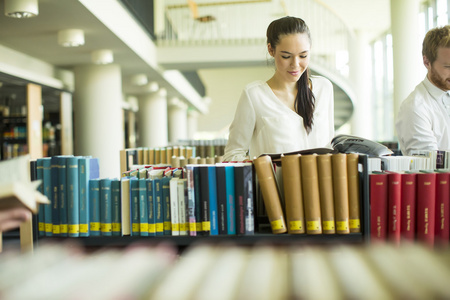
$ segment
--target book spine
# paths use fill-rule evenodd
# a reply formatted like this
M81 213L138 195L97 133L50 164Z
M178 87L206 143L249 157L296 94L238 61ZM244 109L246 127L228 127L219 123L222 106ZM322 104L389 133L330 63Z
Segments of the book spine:
M155 207L156 195L157 194L156 189L156 179L147 179L148 207L148 232L150 236L156 236L156 217L155 213L156 213Z
M243 167L244 173L244 205L245 209L244 213L245 221L245 235L252 235L255 233L254 228L255 228L254 213L254 177L253 166L254 165L250 164Z
M51 158L44 158L43 161L43 185L44 195L51 201L52 197L51 188ZM44 214L45 218L44 223L45 232L45 236L53 236L52 213L52 206L51 204L49 205L45 205L44 208Z
M400 228L401 234L401 239L406 241L413 242L415 241L416 231L416 173L402 173L401 186L402 184L401 193L401 205L400 203L401 211L400 220L401 224Z
M188 235L188 230L189 224L187 218L187 203L186 199L187 193L187 180L185 179L181 179L177 181L178 187L178 193L177 191L178 199L178 210L180 229L180 236L184 236Z
M229 235L236 235L236 218L235 195L235 185L234 170L234 166L225 166L226 184L227 206L227 217L228 215L227 224L227 230Z
M388 195L388 187L387 174L382 173L376 174L374 173L369 175L370 185L370 214L371 226L370 224L371 232L370 237L372 242L385 242L387 239L387 217Z
M245 198L244 183L245 185L244 178L244 171L243 166L234 166L235 176L235 196L236 204L235 202L236 214L236 231L237 235L245 235L245 211L246 207L245 206Z
M305 233L303 198L301 180L300 157L299 153L292 155L286 155L281 158L284 194L285 198L285 205L287 228L289 234L301 234Z
M450 215L449 202L450 197L449 188L449 179L450 173L446 172L441 173L436 173L436 205L435 210L436 214L435 219L435 241L436 245L443 247L448 246L449 242L449 219Z
M171 227L172 235L175 236L179 236L180 234L179 218L178 209L178 178L172 178L169 183L170 187L170 191L171 211L171 222L172 226Z
M67 182L68 188L67 192L68 206L67 205L68 213L68 237L79 237L79 176L79 172L78 163L79 157L70 157L66 159Z
M322 232L321 212L320 203L320 197L318 177L317 164L317 154L312 154L310 155L303 155L300 157L301 167L301 175L302 183L306 225L306 232L309 234L321 234Z
M39 236L44 236L45 234L45 205L41 204L39 205L38 220L38 230ZM41 180L41 183L38 188L38 191L45 195L44 188L43 167L43 161L40 157L36 162L36 174L37 180Z
M130 209L131 219L131 235L134 236L138 236L140 235L139 210L139 182L137 178L133 177L130 182L131 205Z
M112 209L111 182L112 180L108 178L100 179L100 214L101 212L100 219L100 230L102 236L112 236Z
M349 199L348 188L347 165L347 155L343 153L332 154L333 180L333 191L335 202L336 233L341 234L346 234L350 233L349 216Z
M58 170L58 164L57 162L58 158L54 155L51 159L51 191L52 199L51 197L52 217L52 230L53 236L60 236L60 224L59 203L59 194L58 190L59 186L58 181L59 181Z
M396 245L400 245L401 232L400 228L401 218L401 212L400 214L401 206L401 174L399 173L392 172L388 174L388 236L388 240Z
M280 197L277 185L275 181L274 173L272 165L272 159L268 156L261 156L254 160L255 168L261 190L265 207L267 211L268 216L272 231L275 234L285 233L287 231L285 219L281 205Z
M321 210L322 225L323 233L326 234L335 234L336 232L335 211L333 187L333 181L332 154L323 154L317 156L318 177L319 183L320 206Z
M201 220L202 228L201 235L210 235L210 231L211 227L210 222L210 215L209 206L210 202L209 195L210 191L209 190L210 187L209 184L208 166L199 167L200 179L200 188L201 210Z
M79 205L80 231L80 237L85 237L89 236L89 208L88 204L89 200L89 192L88 194L89 188L88 189L89 181L89 158L83 157L78 160L79 166L79 193L80 201Z
M111 186L112 208L112 235L115 236L120 236L122 231L121 226L121 183L119 179L115 178L111 181Z
M210 224L210 235L218 235L218 220L217 213L218 215L217 204L217 197L216 174L216 167L214 166L208 166L208 173L209 195L209 202Z
M131 183L130 177L125 176L120 178L121 190L120 200L121 204L120 216L121 224L121 236L131 235L131 196L130 181Z
M361 233L361 219L360 180L360 175L358 169L359 154L354 153L348 153L347 156L347 166L348 186L349 208L349 224L351 233Z
M60 226L60 232L61 236L68 236L68 194L67 171L67 157L58 156L58 174L59 180L58 178L59 188L59 204Z
M139 206L139 235L142 236L148 236L149 234L149 228L148 201L147 186L147 182L145 178L139 178L138 181Z
M90 207L89 211L90 231L90 236L101 236L100 227L100 179L91 179L89 182L89 197L90 201L89 203Z
M154 180L155 182L155 193L156 197L154 198L155 220L155 233L157 236L164 235L164 230L163 209L163 192L161 180L163 180L159 178Z
M434 246L434 237L435 215L436 187L436 173L418 173L417 178L417 241L421 242L429 246Z
M216 169L217 196L218 214L218 223L219 235L227 235L227 221L226 198L226 185L225 166L217 166Z
M192 236L196 236L197 234L197 223L195 210L196 208L195 196L194 169L195 167L191 165L187 165L186 168L187 187L188 191L188 213L189 231L189 235Z
M195 222L196 226L195 230L196 234L192 233L191 235L201 235L202 233L202 210L201 189L200 187L201 183L200 172L199 167L194 167L193 169L194 181L194 199L195 205L194 203Z
M170 177L163 177L161 181L163 197L162 210L163 215L164 235L171 235L171 226L170 205Z

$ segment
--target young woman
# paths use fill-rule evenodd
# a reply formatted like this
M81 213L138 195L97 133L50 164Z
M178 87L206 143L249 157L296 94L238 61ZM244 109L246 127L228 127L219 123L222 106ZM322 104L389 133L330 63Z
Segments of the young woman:
M253 158L265 153L282 153L318 147L330 147L331 140L334 136L334 102L332 84L328 79L318 76L310 76L308 67L310 59L311 41L309 29L302 19L294 17L284 17L272 22L267 29L267 45L269 54L275 59L275 74L267 81L256 81L246 86L239 101L234 119L230 127L229 138L225 150L224 161L240 161Z

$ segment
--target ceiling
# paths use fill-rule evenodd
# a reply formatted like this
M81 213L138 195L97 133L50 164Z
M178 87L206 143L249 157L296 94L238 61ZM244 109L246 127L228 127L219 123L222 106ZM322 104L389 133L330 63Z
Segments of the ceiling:
M124 83L128 82L130 76L139 73L147 73L150 77L155 76L154 68L150 67L146 62L89 11L79 0L39 0L39 15L33 18L25 19L15 19L4 16L4 0L0 0L0 44L4 46L48 63L58 68L68 69L81 64L87 64L91 62L90 53L94 50L107 48L113 50L115 63L120 64ZM371 37L375 37L388 29L390 25L389 0L316 0L329 8L341 17L352 31L364 31ZM57 40L57 33L59 29L79 28L85 31L85 46L72 48L65 48L58 45ZM164 4L169 5L187 2L184 0L166 0ZM203 3L224 2L217 0L212 1L197 0L199 4ZM108 9L108 2L118 0L91 0L95 1L103 1L106 9ZM124 93L131 92L126 89L128 85L124 84ZM275 3L283 0L271 0ZM209 67L216 67L213 62ZM165 66L161 66L162 71ZM247 18L251 21L251 17Z

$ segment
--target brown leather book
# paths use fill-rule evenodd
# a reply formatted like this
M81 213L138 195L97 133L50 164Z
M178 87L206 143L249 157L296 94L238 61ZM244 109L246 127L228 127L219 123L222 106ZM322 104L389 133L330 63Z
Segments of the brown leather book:
M261 156L254 160L254 164L258 180L262 194L264 203L270 223L273 234L285 233L287 231L285 219L281 205L280 197L273 169L271 157L264 155L266 156Z
M301 165L301 175L303 192L304 206L306 225L306 230L307 234L321 234L322 232L321 213L320 202L319 185L318 181L317 160L317 154L312 154L308 155L303 155L300 157Z
M305 233L303 199L301 181L300 156L299 154L295 154L281 157L284 194L286 217L287 225L289 234L300 234Z
M333 187L335 203L335 213L336 229L336 233L341 234L346 234L350 233L349 224L349 199L348 190L347 167L347 155L343 153L332 154L333 181Z
M347 156L347 168L348 186L349 208L349 225L351 233L357 233L361 232L360 211L360 200L358 163L358 159L359 155L356 153L348 153Z
M320 201L322 224L322 229L324 234L336 234L335 223L335 214L334 203L333 186L332 167L331 154L322 154L317 156L318 176L319 183Z

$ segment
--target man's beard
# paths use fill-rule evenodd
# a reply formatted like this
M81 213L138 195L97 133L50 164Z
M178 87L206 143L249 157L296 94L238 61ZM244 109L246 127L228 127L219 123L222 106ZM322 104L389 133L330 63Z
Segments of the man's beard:
M450 79L448 78L443 78L437 73L433 67L431 67L429 71L429 79L434 85L443 90L446 91L450 90Z

